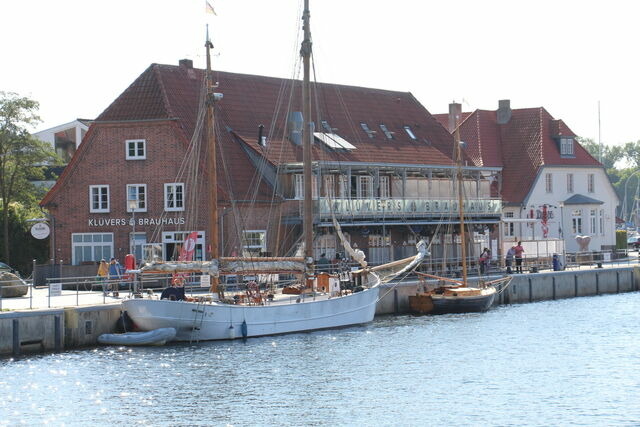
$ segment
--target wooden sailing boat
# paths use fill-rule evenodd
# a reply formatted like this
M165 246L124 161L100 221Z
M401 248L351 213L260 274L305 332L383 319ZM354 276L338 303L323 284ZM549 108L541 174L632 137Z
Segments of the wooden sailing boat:
M415 295L409 296L409 305L412 312L420 314L436 314L486 311L493 305L496 295L502 290L508 286L511 280L511 276L501 277L490 281L478 280L476 286L472 287L469 282L467 260L467 248L465 226L462 162L462 150L459 132L458 118L456 115L456 126L454 134L454 155L457 169L456 178L458 201L458 206L461 246L461 280L419 272L415 272L421 279L422 290Z
M211 240L211 260L204 262L188 261L150 264L141 269L142 275L151 272L177 273L198 272L210 275L212 294L201 296L195 301L176 301L168 299L131 299L123 301L123 306L138 327L144 330L171 327L177 330L176 340L186 341L232 339L237 336L250 337L331 328L366 323L373 319L379 295L379 284L414 270L426 256L426 247L421 243L418 255L393 263L386 268L371 269L363 262L363 267L358 273L358 292L316 292L312 283L313 261L313 213L311 167L311 144L313 137L312 123L309 119L303 135L304 190L304 204L303 213L304 258L270 258L266 257L244 258L220 258L218 251L218 231L215 135L213 131L215 94L211 70L210 55L211 44L207 36L206 107L206 123L209 158L210 215L209 222ZM247 294L235 299L225 299L218 287L218 276L228 274L265 274L286 273L299 275L304 292L300 295L288 295L277 291L264 296L257 287L247 290ZM301 50L304 67L303 96L303 117L310 118L310 72L311 44L309 0L305 0L303 19L304 37Z

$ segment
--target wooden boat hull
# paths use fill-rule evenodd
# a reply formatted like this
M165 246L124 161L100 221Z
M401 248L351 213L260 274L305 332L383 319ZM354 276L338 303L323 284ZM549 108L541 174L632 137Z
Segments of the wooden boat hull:
M491 287L484 289L460 290L452 289L442 293L430 292L409 296L409 303L411 311L418 314L436 314L455 313L478 312L487 311L493 304L497 293L495 288Z
M177 329L176 341L222 340L280 334L341 327L371 322L374 316L379 293L378 286L344 296L331 298L326 297L315 299L305 296L299 303L295 302L301 296L291 296L292 300L288 303L249 306L218 303L209 303L205 304L194 302L147 299L131 299L123 301L123 307L139 329L146 330L168 327Z

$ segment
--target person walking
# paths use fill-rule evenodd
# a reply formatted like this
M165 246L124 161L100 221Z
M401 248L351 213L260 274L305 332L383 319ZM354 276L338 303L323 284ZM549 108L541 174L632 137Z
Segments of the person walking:
M102 286L103 294L106 296L108 292L107 288L106 283L108 279L109 267L105 259L102 259L99 264L96 278L97 277L98 281Z
M516 267L516 273L520 273L521 274L523 273L522 269L522 265L523 259L522 255L525 251L521 244L521 240L520 242L519 240L517 246L514 247Z

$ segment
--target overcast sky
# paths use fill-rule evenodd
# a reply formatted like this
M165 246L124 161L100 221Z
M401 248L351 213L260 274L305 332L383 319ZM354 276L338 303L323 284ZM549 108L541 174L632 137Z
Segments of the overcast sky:
M497 108L499 99L510 99L512 108L545 107L556 119L563 119L576 134L598 141L598 100L601 106L601 137L606 145L640 140L640 121L635 110L640 96L637 22L640 2L615 0L601 1L540 0L536 1L488 0L429 1L425 0L311 0L312 29L318 81L412 92L431 113L444 113L452 101L462 102L464 111ZM292 77L298 49L300 0L210 0L218 16L204 14L206 0L1 0L0 5L0 38L1 42L0 91L16 92L40 101L41 130L80 118L95 118L152 63L176 64L181 57L193 59L196 67L204 67L204 24L209 21L215 46L214 69L280 77Z

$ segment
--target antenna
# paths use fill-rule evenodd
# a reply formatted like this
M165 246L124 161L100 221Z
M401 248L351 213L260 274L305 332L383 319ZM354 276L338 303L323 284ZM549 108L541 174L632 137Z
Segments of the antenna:
M602 165L602 160L603 148L601 138L601 127L600 106L600 102L598 99L598 134L599 154L599 161Z

